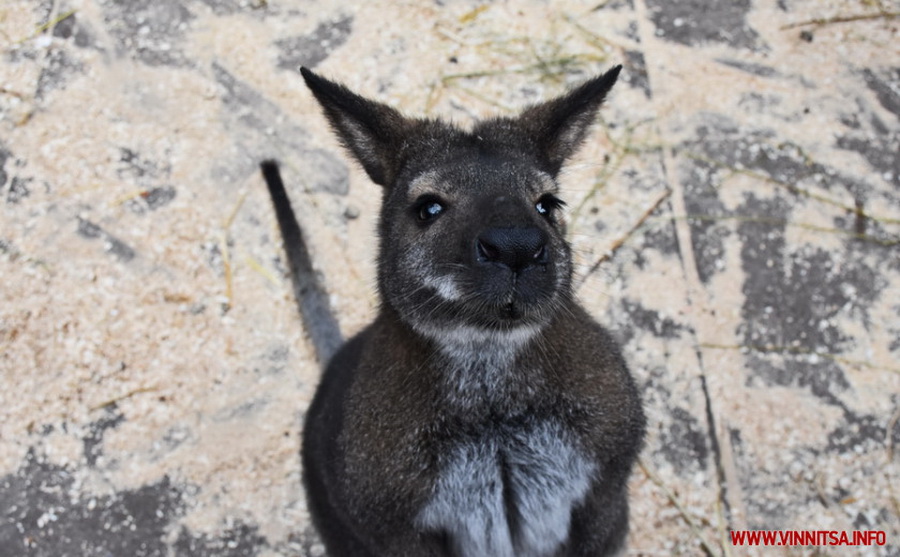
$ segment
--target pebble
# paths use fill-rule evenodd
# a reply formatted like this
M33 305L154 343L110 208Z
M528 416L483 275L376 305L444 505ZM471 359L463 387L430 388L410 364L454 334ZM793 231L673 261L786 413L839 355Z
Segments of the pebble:
M359 208L354 205L348 205L344 212L344 217L348 220L354 220L358 218L361 214Z

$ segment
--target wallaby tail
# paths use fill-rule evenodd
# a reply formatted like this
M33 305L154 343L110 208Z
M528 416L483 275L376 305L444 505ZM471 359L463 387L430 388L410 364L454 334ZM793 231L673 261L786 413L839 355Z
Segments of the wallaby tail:
M312 343L318 360L323 365L327 363L343 342L339 325L330 307L327 291L318 279L313 267L310 255L304 240L302 231L294 213L282 180L277 161L267 160L260 164L261 170L271 196L281 234L290 272L295 297L303 324Z

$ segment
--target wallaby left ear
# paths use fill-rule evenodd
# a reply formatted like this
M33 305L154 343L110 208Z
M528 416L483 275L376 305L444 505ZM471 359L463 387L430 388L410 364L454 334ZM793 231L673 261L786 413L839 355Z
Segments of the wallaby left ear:
M586 82L562 96L528 108L518 117L519 126L536 142L539 156L551 175L556 176L564 163L578 148L584 140L601 104L616 81L623 66L618 65L605 73Z
M301 73L307 85L323 108L326 115L341 142L361 164L369 176L377 185L388 186L394 181L400 165L404 140L414 123L391 107L365 98L351 91L342 85L328 80L303 67Z

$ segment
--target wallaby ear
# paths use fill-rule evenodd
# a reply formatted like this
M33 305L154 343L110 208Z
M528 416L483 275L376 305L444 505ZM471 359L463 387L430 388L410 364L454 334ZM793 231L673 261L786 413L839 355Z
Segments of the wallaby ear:
M323 108L326 115L341 142L356 158L373 181L385 187L392 183L399 169L401 152L404 139L413 123L389 106L365 98L354 93L344 86L325 79L302 66L301 73L307 85Z
M616 81L623 66L618 65L607 72L586 82L562 96L527 108L518 118L519 124L536 143L539 157L553 176L557 175L563 164L580 146L587 134L599 107Z

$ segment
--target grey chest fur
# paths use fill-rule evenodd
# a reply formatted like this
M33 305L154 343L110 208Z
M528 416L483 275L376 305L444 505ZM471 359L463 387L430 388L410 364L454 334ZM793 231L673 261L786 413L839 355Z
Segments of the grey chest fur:
M417 516L418 524L425 529L447 533L456 556L536 556L553 555L565 541L568 535L573 508L583 500L596 473L596 465L583 455L560 424L550 419L524 425L498 426L490 433L460 441L449 452L443 462L433 495Z

